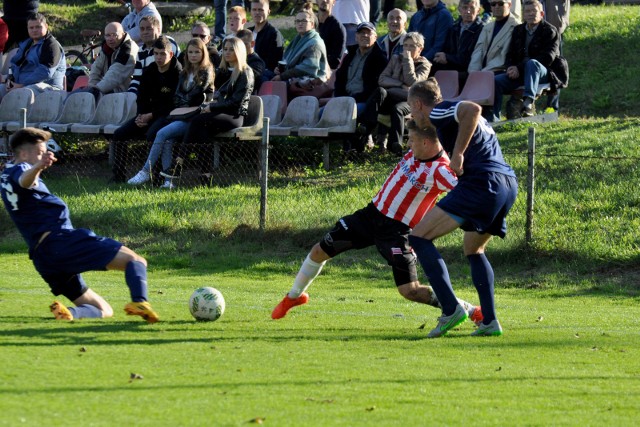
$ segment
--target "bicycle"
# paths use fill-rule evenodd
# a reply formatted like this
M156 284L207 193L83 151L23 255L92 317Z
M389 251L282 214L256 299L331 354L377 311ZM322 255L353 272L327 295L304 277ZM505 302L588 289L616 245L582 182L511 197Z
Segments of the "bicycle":
M80 51L73 49L71 49L65 52L67 67L90 67L97 57L102 43L101 34L103 33L99 30L94 30L86 29L81 31L81 36L83 37L82 50Z

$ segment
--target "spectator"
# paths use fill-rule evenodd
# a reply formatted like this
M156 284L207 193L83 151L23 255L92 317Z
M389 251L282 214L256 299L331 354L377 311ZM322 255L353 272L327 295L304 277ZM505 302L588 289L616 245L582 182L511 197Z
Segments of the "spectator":
M339 22L343 24L346 30L346 47L357 45L356 36L356 31L359 24L365 22L369 22L370 8L369 0L335 0L335 4L333 10L333 14Z
M200 38L204 43L207 47L208 52L210 61L215 68L219 66L221 61L220 55L218 50L214 43L211 35L210 30L207 24L201 21L197 21L192 25L191 34L192 38ZM185 51L182 51L178 57L178 61L182 64L184 64Z
M277 81L286 81L291 78L304 78L326 80L328 66L326 50L323 40L315 29L318 22L317 18L310 10L302 10L295 16L295 23L297 35L291 42L284 53L284 60L286 63L285 71L281 71L277 66L274 70L275 74L272 80Z
M139 29L142 42L139 46L137 57L132 79L128 91L133 93L137 93L143 71L146 67L155 62L154 53L154 46L155 42L160 36L160 23L156 17L152 15L147 15L140 19ZM174 39L169 36L165 36L170 45L173 55L177 58L180 53L179 47Z
M543 0L542 3L546 21L555 26L558 31L560 39L560 55L563 55L564 32L569 25L570 4L570 0ZM547 107L559 111L559 103L560 91L558 88L556 92L547 96Z
M265 63L254 50L255 42L253 39L253 34L249 29L238 30L237 37L241 39L245 45L247 53L247 63L252 69L254 76L254 94L259 91L262 81L262 77L265 67ZM221 85L216 87L221 87Z
M60 44L48 30L46 19L42 14L38 13L28 18L27 23L29 38L21 42L16 53L11 59L10 74L5 80L5 85L0 85L0 98L13 89L24 87L28 87L36 93L43 92L47 90L64 90L63 85L66 67L64 51Z
M460 17L449 30L447 36L443 49L434 55L433 66L431 69L431 76L438 70L455 70L459 72L461 88L466 80L468 66L475 46L484 24L478 15L480 8L479 0L460 0L458 7Z
M396 8L390 11L387 15L387 19L388 33L377 41L388 59L390 60L394 54L398 54L402 53L402 48L405 37L407 33L405 29L407 21L407 15L403 10Z
M380 76L378 82L377 96L369 98L367 108L373 103L379 106L378 111L374 111L368 116L367 127L367 133L376 126L377 114L389 114L391 123L390 129L378 122L378 132L377 143L381 151L387 150L396 155L402 155L403 149L402 144L404 133L404 119L410 112L410 108L407 102L408 90L414 83L427 80L431 64L428 60L420 55L423 48L424 40L423 36L417 32L409 32L404 39L402 53L393 55L390 61ZM389 133L388 144L385 140L387 132Z
M559 55L559 37L557 29L552 25L543 20L544 14L541 3L537 0L527 0L524 6L524 15L525 23L519 25L514 28L506 62L506 72L495 76L495 83L494 120L499 120L502 106L502 98L504 93L508 93L519 87L524 85L524 95L521 113L524 118L535 114L535 107L534 103L539 84L549 82L549 69L554 61Z
M177 60L173 50L173 42L166 36L160 36L153 43L153 55L154 61L144 68L137 89L137 115L117 129L114 133L112 139L115 155L113 170L112 182L125 182L126 171L127 147L128 141L144 138L149 142L153 142L159 129L166 125L166 117L174 107L174 99L182 66Z
M8 38L4 46L3 53L6 53L15 47L21 42L30 37L27 28L27 21L29 17L37 13L39 8L39 0L4 0L3 5L3 19L8 28Z
M162 19L154 4L149 0L131 0L134 10L124 17L121 24L124 30L135 43L139 44L143 42L140 35L140 21L142 17L151 15L156 17L159 22L159 29L162 34Z
M0 17L0 56L4 50L5 44L7 43L9 35L8 34L8 27L6 23L3 19L4 18ZM2 65L2 61L0 59L0 66Z
M268 0L256 0L251 2L251 14L254 26L247 28L254 33L255 47L256 52L265 63L265 71L262 77L263 81L271 80L275 75L273 71L277 66L278 62L283 59L284 39L279 30L269 23L267 19L270 12L269 4Z
M439 0L422 0L423 7L413 15L410 21L408 31L416 31L421 33L425 39L425 46L421 56L426 57L429 61L433 62L436 53L442 51L449 30L453 24L453 18L443 2Z
M138 47L124 30L121 24L117 22L111 22L104 28L105 40L102 45L101 50L96 60L92 65L89 76L88 87L77 90L91 92L98 99L103 94L118 92L124 92L128 90L131 79L135 66Z
M346 50L346 28L331 14L336 0L316 0L318 7L318 20L319 22L317 30L325 44L329 66L333 70L337 69Z
M513 29L519 23L516 19L510 12L511 0L491 0L492 15L496 18L483 27L475 47L472 53L468 69L469 72L476 71L491 71L495 73L505 71L506 56L509 48Z
M483 14L481 18L485 24L488 23L491 16L496 17L495 13L494 13L492 4L495 0L480 0L481 7L483 8ZM509 8L511 16L513 16L519 25L522 21L522 0L518 0L511 2Z
M228 0L213 0L215 15L214 30L214 34L216 39L221 40L225 37L225 24L227 21L227 8ZM232 6L235 7L235 6L244 7L244 0L232 0ZM214 44L216 44L216 40L214 40Z
M375 26L368 22L363 22L356 28L356 38L358 45L348 47L348 52L340 66L336 71L336 76L334 96L350 96L354 98L358 106L358 122L361 123L361 115L370 96L374 96L378 87L378 80L387 63L387 59L379 45L376 43L377 35ZM359 138L350 141L344 147L346 152L352 148L362 153L365 143L370 137L369 132L362 132ZM373 111L368 110L367 117L377 114L377 110Z
M186 52L187 59L180 74L174 98L173 107L181 107L200 106L205 100L205 93L213 85L214 75L212 64L210 63L206 46L200 38L193 38L187 43ZM167 124L157 132L148 157L142 169L126 183L133 185L139 185L150 181L152 170L158 160L161 159L163 176L171 176L170 170L172 162L172 150L175 139L184 137L190 122L183 120L176 120ZM170 178L167 178L161 188L171 189L173 186Z
M227 21L229 30L226 36L236 36L238 31L242 30L247 22L247 16L246 11L243 6L233 6L228 12L228 16Z
M231 37L224 40L223 60L221 65L233 69L231 77L224 86L219 89L219 95L216 101L206 105L201 114L192 120L185 137L185 143L204 143L216 135L234 128L242 126L249 110L249 103L254 84L254 78L252 70L246 62L246 51L245 44L238 37ZM203 181L209 182L212 163L212 149L205 150L201 159L201 167Z

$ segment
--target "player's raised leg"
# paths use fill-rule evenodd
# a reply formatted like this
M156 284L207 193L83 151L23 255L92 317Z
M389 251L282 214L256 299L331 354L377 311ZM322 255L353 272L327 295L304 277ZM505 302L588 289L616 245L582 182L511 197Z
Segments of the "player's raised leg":
M320 273L326 261L331 257L322 249L319 243L314 246L309 254L308 254L295 278L292 288L279 304L274 309L271 316L274 319L279 319L285 317L288 311L295 306L306 304L309 298L308 294L305 292L309 287L313 281Z
M125 305L125 312L129 315L137 315L143 317L147 322L152 323L158 322L159 318L156 312L152 308L148 301L147 280L147 263L145 259L126 246L122 246L112 261L107 265L107 269L124 271L126 283L129 288L132 302Z

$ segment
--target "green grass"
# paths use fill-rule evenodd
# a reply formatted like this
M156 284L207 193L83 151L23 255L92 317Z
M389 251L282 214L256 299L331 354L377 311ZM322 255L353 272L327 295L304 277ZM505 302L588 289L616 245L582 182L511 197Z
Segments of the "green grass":
M498 339L473 339L468 322L443 339L426 340L426 332L436 324L437 310L403 300L394 289L389 268L374 249L347 253L330 262L311 288L311 302L280 321L271 321L268 315L289 287L308 250L339 217L365 205L375 193L394 163L390 160L344 165L326 172L306 141L273 142L267 230L258 230L259 190L255 182L230 183L216 188L181 188L170 193L105 185L104 169L74 176L50 175L47 185L69 203L75 225L117 238L148 258L150 299L163 320L153 326L125 316L122 309L129 295L119 272L92 272L85 275L88 284L112 303L116 317L100 321L54 322L46 307L53 300L27 258L26 247L3 210L0 216L0 425L244 425L264 419L264 424L281 426L318 425L635 425L640 406L640 384L638 319L640 314L640 146L637 60L630 53L637 44L638 7L574 6L565 48L572 68L571 87L562 93L563 114L559 123L536 126L537 140L533 241L527 246L524 241L528 125L511 126L498 132L504 154L520 179L520 195L508 219L509 235L491 242L487 253L495 268L497 311L506 333ZM191 292L203 284L221 289L228 305L225 315L215 323L194 322L186 308ZM460 232L437 240L459 296L477 302L460 245ZM295 161L314 156L308 164ZM129 380L132 372L144 379Z

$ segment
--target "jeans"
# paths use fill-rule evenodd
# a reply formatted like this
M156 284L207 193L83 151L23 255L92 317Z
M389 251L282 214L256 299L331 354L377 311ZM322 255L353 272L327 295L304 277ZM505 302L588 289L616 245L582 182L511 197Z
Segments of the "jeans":
M214 37L216 36L222 39L225 35L225 26L227 18L227 5L229 0L214 0L215 19L214 26ZM244 7L244 0L231 0L232 6L239 6Z
M163 171L169 170L171 166L173 158L173 146L176 139L181 139L186 132L189 126L189 122L185 121L174 121L165 126L157 132L156 136L147 159L142 169L150 172L155 163L161 158L162 168Z
M548 83L548 69L536 60L531 59L526 62L524 69L524 73L520 75L518 79L510 79L506 73L503 73L495 76L495 90L494 113L495 118L499 120L502 106L502 98L504 93L509 93L518 88L524 85L524 97L528 97L535 100L538 90L539 84Z
M145 139L149 142L155 140L157 132L168 124L163 116L151 122L149 126L143 127L138 127L135 123L135 117L129 120L115 131L111 139L111 143L113 147L114 155L112 168L113 174L113 180L116 182L124 182L125 180L128 155L128 144L132 141Z

